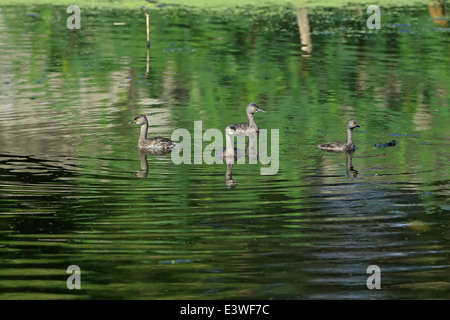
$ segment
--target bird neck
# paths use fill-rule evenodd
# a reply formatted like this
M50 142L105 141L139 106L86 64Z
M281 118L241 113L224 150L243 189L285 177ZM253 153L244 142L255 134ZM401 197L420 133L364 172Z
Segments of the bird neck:
M233 140L232 135L226 134L225 133L226 143L226 152L225 150L226 162L227 164L232 163L230 164L234 163L234 151Z
M147 139L148 122L146 121L142 126L141 124L140 133L139 140L142 141Z
M353 129L349 128L347 128L347 145L349 146L353 146L354 148L354 144L352 140L352 133Z
M254 120L254 114L252 113L247 113L247 117L249 125L249 127L256 127L257 129L257 126Z

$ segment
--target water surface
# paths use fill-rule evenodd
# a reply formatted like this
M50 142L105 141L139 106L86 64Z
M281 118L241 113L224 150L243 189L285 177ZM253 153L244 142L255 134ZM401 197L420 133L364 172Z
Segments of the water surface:
M364 10L319 8L312 10L286 7L216 12L167 7L151 12L151 46L147 56L144 14L138 9L130 11L83 10L82 28L74 32L67 29L65 8L57 6L32 6L21 8L2 6L0 12L0 184L0 299L447 299L450 287L449 205L449 94L448 18L432 19L434 11L426 6L395 8L383 15L381 30L366 30ZM266 113L254 116L260 128L280 130L279 169L275 175L261 175L259 164L236 164L228 172L226 164L173 164L170 154L141 156L136 148L139 129L127 123L138 114L148 114L151 125L148 135L170 137L176 127L194 131L194 121L202 121L204 130L244 121L246 103L256 101ZM323 152L315 148L318 143L345 140L345 123L353 117L362 126L353 132L357 150L352 156ZM68 290L66 268L78 264L82 274L81 290ZM370 264L381 268L381 290L369 290L366 284ZM308 42L301 43L299 24L309 24ZM395 140L399 143L390 147L373 146Z

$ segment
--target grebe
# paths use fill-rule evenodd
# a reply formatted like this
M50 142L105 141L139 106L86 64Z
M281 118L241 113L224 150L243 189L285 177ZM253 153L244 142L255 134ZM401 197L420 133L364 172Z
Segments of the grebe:
M140 135L138 141L138 148L148 150L154 151L169 152L173 150L178 144L166 138L160 137L153 138L147 139L148 121L145 115L137 115L131 123L141 126Z
M259 128L256 124L254 120L254 114L257 112L266 112L260 108L256 103L252 102L247 105L246 110L246 114L248 121L247 123L229 124L225 129L226 132L229 132L235 135L242 135L246 136L254 133L259 134Z
M352 140L352 137L353 129L357 127L360 127L355 120L349 120L347 123L347 143L327 143L318 145L317 148L322 150L339 152L343 152L355 150L355 145Z

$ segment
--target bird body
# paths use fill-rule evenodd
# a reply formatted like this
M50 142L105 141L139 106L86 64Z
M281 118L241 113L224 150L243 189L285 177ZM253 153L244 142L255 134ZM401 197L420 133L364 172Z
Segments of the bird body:
M228 158L231 159L231 155L234 153L234 149L232 145L232 136L236 135L239 136L249 136L249 142L247 146L247 154L252 156L256 154L254 147L255 142L259 134L259 128L256 124L254 120L254 114L258 112L266 112L260 108L256 103L252 102L246 106L246 114L248 122L244 123L231 124L226 126L225 130L226 140L226 153Z
M137 115L131 123L141 126L140 135L138 141L138 148L147 150L151 151L155 151L168 152L172 151L178 144L174 142L169 139L162 137L157 137L148 139L147 137L148 125L148 121L145 115Z
M230 124L225 129L226 134L240 135L247 136L253 134L259 134L259 128L256 124L254 120L254 114L258 112L266 112L260 108L256 103L252 102L247 105L246 110L246 114L248 122L244 123Z
M357 127L360 127L355 120L349 120L347 123L347 142L345 143L334 142L330 143L326 143L318 145L317 148L323 150L327 151L342 152L346 152L355 150L356 148L352 138L353 129Z

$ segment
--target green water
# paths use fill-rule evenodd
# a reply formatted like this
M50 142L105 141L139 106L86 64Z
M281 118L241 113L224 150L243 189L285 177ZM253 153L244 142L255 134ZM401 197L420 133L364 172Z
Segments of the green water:
M141 10L82 10L81 29L74 32L66 28L66 6L0 6L0 240L0 299L448 299L450 290L449 196L450 93L449 18L432 19L432 8L425 6L392 8L383 12L381 30L367 30L365 9L298 9L286 6L214 12L167 6L151 11L148 66L144 15ZM279 169L275 175L260 175L261 164L235 164L232 168L232 188L225 164L173 164L170 154L141 157L136 148L139 129L127 123L140 113L150 115L149 135L169 137L177 127L194 131L194 121L202 121L203 129L224 129L227 124L245 121L245 105L255 100L266 113L254 116L260 129L279 129ZM353 131L357 149L352 158L315 149L318 143L345 140L345 123L353 117L362 126ZM77 264L81 270L81 290L68 290L66 267ZM368 290L366 283L369 265L379 265L381 272L381 289ZM301 45L297 18L310 27L309 43ZM393 147L373 147L394 139L399 143Z

